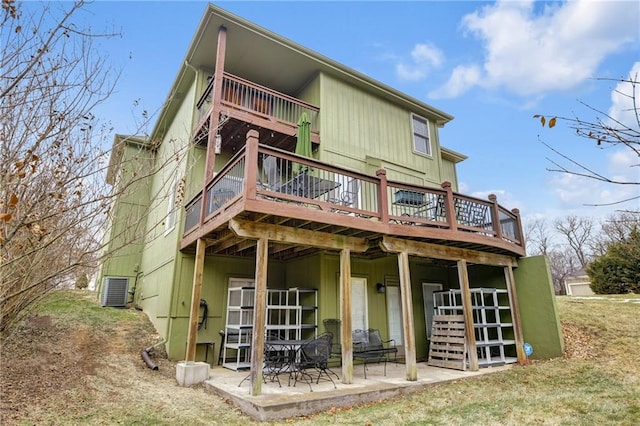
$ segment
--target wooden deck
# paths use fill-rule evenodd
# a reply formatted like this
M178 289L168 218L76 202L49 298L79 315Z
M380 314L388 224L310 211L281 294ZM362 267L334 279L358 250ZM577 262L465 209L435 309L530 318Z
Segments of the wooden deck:
M222 117L227 123L220 130L223 142L223 149L228 149L237 142L243 144L247 131L253 129L270 135L270 145L286 150L293 151L296 143L297 127L297 122L302 113L306 114L310 122L311 139L313 144L318 144L320 139L317 127L317 119L319 108L295 98L225 72L222 75L222 85L219 100L213 103L214 79L210 81L197 103L198 115L198 123L193 133L193 143L206 145L210 126L211 115L214 104L218 104L217 109Z
M305 254L318 248L288 245L281 229L289 229L298 234L308 233L316 238L354 238L369 244L362 254L368 257L381 256L380 242L383 237L392 237L431 243L439 245L518 257L525 254L519 211L510 211L498 204L495 197L484 200L453 192L447 181L439 188L423 187L400 182L387 181L385 170L379 170L376 176L369 176L326 164L258 143L256 131L253 137L249 137L245 144L200 193L187 203L185 224L181 250L192 251L198 238L207 239L207 253L213 253L251 256L255 254L255 241L239 236L236 228L262 224L280 236L270 241L269 254L278 258L285 259Z

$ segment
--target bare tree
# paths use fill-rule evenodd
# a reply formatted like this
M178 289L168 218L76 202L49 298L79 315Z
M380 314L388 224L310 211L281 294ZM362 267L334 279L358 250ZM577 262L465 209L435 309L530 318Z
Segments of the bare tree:
M589 250L589 244L594 234L594 223L593 219L585 217L580 217L571 215L561 219L554 220L554 226L556 230L561 236L573 252L577 260L580 267L584 268L588 263L590 255Z
M629 212L617 212L610 215L600 222L600 231L593 239L591 245L591 250L595 256L600 256L604 255L611 244L621 243L626 241L634 228L640 230L640 214Z
M581 137L601 148L621 147L631 154L636 161L631 167L640 167L640 107L638 74L632 74L628 78L614 79L598 79L602 81L611 81L619 83L614 93L626 102L628 106L627 110L623 111L629 119L614 116L583 102L579 102L596 116L592 120L576 117L554 116L550 117L538 114L533 117L540 119L542 126L555 127L558 121L563 121ZM569 174L595 180L609 184L626 186L631 185L640 186L640 173L634 174L632 178L627 179L598 171L596 165L592 166L581 162L543 142L541 142L562 159L563 163L550 159L549 160L554 166L549 171ZM640 194L607 204L608 205L623 204L640 199ZM637 203L627 210L638 213ZM589 204L594 206L606 204Z
M564 283L566 279L572 272L576 270L576 262L575 257L570 250L560 248L550 251L547 255L549 262L555 294L561 295L566 293Z
M163 155L158 154L159 141L150 139L146 131L152 115L145 111L140 112L138 136L116 136L112 151L112 128L93 115L94 109L111 95L119 74L109 64L95 42L100 38L118 35L107 33L98 34L77 24L73 19L86 4L82 0L72 3L45 3L40 10L32 7L29 15L23 15L19 4L12 0L3 0L0 39L3 49L0 61L0 246L0 331L4 330L25 309L49 291L60 286L72 286L80 274L93 275L99 260L118 255L122 248L134 243L141 243L163 235L167 212L164 206L171 193L168 182L153 185L150 178L161 170L174 177L184 173L186 153L190 148L188 141L172 139L163 142ZM116 204L128 197L139 197L141 193L148 196L148 204L138 209L118 209ZM182 198L176 197L172 212L181 207ZM128 149L127 157L118 155L125 145ZM106 229L109 233L109 241L103 241Z
M27 15L14 0L2 0L2 38L3 52L0 64L0 177L3 184L0 190L0 331L4 328L18 313L48 290L62 283L73 282L73 277L91 267L95 259L96 232L103 220L102 214L108 204L100 177L108 159L106 151L100 149L109 130L99 123L91 111L111 94L118 76L93 44L95 38L109 34L95 35L76 24L73 18L84 5L83 0L70 4L43 4L41 10L32 7Z
M525 225L526 242L527 246L527 252L534 254L548 255L553 246L553 230L549 229L548 222L544 219L535 219L527 222Z

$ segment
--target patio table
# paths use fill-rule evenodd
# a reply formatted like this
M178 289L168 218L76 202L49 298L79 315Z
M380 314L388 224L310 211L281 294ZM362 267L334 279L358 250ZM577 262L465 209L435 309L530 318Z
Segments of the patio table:
M316 198L326 193L339 187L341 184L332 180L326 179L311 175L306 172L303 172L294 177L280 187L278 191L287 194L295 195L307 198Z
M289 384L290 386L291 374L295 372L295 366L298 356L299 348L308 340L300 339L302 340L294 339L292 340L280 339L274 340L265 340L265 346L270 350L279 351L283 351L286 355L284 360L285 362L278 371L281 373L289 373Z

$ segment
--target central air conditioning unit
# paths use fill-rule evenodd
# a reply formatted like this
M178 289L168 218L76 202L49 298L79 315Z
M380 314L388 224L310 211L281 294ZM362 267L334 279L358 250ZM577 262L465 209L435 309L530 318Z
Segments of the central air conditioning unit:
M106 277L102 295L102 307L126 307L128 296L128 290L129 278L115 277Z

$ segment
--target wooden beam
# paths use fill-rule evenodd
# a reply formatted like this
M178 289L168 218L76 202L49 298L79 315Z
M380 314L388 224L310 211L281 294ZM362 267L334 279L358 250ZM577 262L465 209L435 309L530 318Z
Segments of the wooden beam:
M382 250L393 253L399 253L405 251L410 255L456 261L460 259L464 259L470 263L498 266L517 266L517 262L514 257L454 247L440 245L429 243L384 236L380 243Z
M206 244L203 239L198 239L196 247L195 262L192 289L192 294L188 330L186 354L185 360L188 362L195 362L198 323L200 305L201 291L203 279L203 274L205 254Z
M341 326L342 370L342 383L347 384L353 383L353 365L352 316L351 285L351 276L350 253L349 249L341 249L340 256L340 310Z
M402 252L398 254L399 276L400 280L401 300L403 323L405 354L406 380L411 381L417 381L417 371L414 323L411 284L408 252Z
M269 224L259 223L237 219L231 219L229 222L230 229L240 237L247 238L258 239L263 237L272 241L316 247L326 249L336 250L349 249L350 251L363 252L368 249L368 244L366 239L334 234Z
M221 26L218 31L218 35L216 55L216 61L214 73L214 83L212 97L212 105L209 126L209 130L207 146L207 154L205 164L205 190L207 184L213 177L215 165L215 138L218 130L220 109L222 109L221 104L223 78L225 62L226 50L227 32L225 27Z
M255 396L261 395L264 346L264 341L266 321L267 278L268 250L268 240L265 238L260 238L257 243L256 256L255 288L254 297L254 306L253 313L254 317L252 338L251 357L251 377L252 395Z
M517 359L519 363L526 363L526 355L524 351L524 340L517 296L515 281L512 267L505 267L504 271L510 306L515 340Z
M475 332L469 282L467 267L467 262L464 260L457 260L459 282L461 291L463 309L463 313L465 325L465 338L467 345L467 351L469 362L469 369L472 371L478 371L479 367L476 346Z

